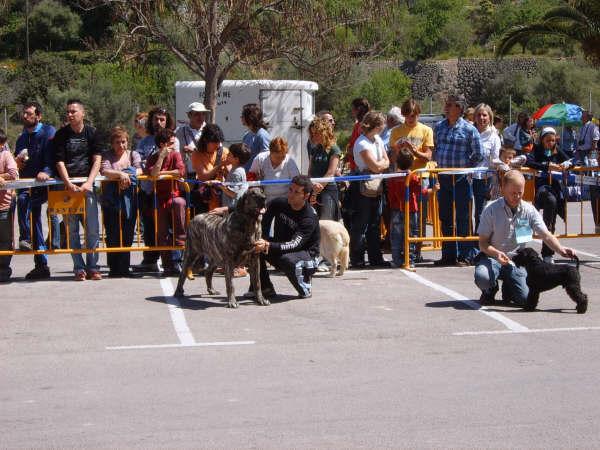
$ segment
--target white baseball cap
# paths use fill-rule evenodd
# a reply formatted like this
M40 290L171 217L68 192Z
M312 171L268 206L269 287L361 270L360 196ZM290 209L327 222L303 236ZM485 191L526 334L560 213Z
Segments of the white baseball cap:
M188 107L188 112L210 112L210 110L206 108L204 104L200 102L192 102Z
M544 127L541 132L540 137L541 138L542 138L547 134L552 134L556 135L557 134L555 129L552 127Z

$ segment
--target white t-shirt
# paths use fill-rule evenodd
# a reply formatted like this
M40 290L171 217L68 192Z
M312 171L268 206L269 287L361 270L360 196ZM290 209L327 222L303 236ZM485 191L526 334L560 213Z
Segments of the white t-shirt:
M354 160L360 172L363 172L369 168L363 159L361 153L367 151L371 154L372 158L376 161L382 160L385 149L385 145L379 135L374 135L374 141L372 141L365 136L361 134L354 144L353 151Z
M299 174L299 170L293 158L288 153L285 157L282 163L278 166L274 168L272 165L269 152L260 152L254 159L250 168L249 172L255 173L259 180L279 180L290 179ZM287 196L289 184L275 184L273 185L267 185L263 187L267 203L275 198Z
M481 137L482 154L483 158L475 167L480 168L489 168L491 162L499 158L499 153L501 145L500 139L495 128L491 126L479 134ZM485 177L485 173L481 172L482 173L474 173L472 178L478 179L482 179Z

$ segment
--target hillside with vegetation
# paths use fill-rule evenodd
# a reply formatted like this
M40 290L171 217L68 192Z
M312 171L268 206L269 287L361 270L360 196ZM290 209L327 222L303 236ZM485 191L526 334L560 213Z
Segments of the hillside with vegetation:
M339 51L340 46L319 47L315 52L314 43L301 43L313 53L301 60L288 49L259 60L248 57L248 51L263 51L275 41L295 38L292 28L274 34L270 27L277 14L262 14L259 22L250 22L245 36L241 25L228 44L228 50L244 49L247 53L227 73L227 78L288 78L309 79L319 82L317 109L332 109L342 127L349 125L347 110L350 99L359 95L368 97L375 108L386 109L410 95L411 80L398 68L401 62L456 58L494 58L507 31L540 22L548 11L569 3L561 0L409 0L390 3L367 20L347 20L366 3L355 0L325 0L314 14L334 21L329 38L335 43L343 43L348 52L344 60L334 60L345 70L331 71L333 58L318 60L314 53ZM81 98L88 106L90 119L104 131L116 123L129 124L134 113L154 105L174 106L174 83L178 80L201 78L196 70L162 40L138 34L125 38L131 30L121 7L124 2L72 0L0 0L0 110L11 123L8 128L17 130L16 105L35 98L45 106L45 120L59 125L65 99L73 97ZM525 108L532 109L547 102L566 101L588 105L590 94L595 107L600 97L600 75L590 60L583 57L581 46L569 36L530 34L514 40L502 50L509 55L526 55L538 59L538 71L532 77L516 73L497 73L483 89L482 100L489 102L502 114L506 114L510 95L513 109ZM176 28L179 14L190 0L167 2L156 0L153 9L157 22L189 48L191 39ZM245 49L250 39L264 47ZM263 1L247 2L261 8ZM235 2L206 1L217 5ZM272 42L259 42L265 34ZM144 2L131 0L131 5ZM310 20L299 25L306 27Z

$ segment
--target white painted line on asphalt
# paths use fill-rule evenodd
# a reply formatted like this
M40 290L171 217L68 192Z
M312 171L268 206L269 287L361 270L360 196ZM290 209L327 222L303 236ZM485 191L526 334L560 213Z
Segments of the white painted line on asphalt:
M490 311L480 305L478 302L471 300L464 296L454 291L420 276L413 272L402 269L401 271L408 277L422 284L447 295L452 298L489 317L501 323L508 328L508 330L515 332L523 332L529 330L527 327L494 311Z
M160 281L161 287L166 298L172 322L178 337L181 345L192 345L196 343L187 323L184 312L181 308L181 305L177 298L173 296L174 288L170 280L166 278L162 278Z
M200 347L219 346L229 346L248 345L252 345L256 343L255 341L225 341L221 342L206 342L202 343L180 344L145 345L119 346L106 347L106 350L124 350L147 349L174 348Z
M480 331L457 332L452 334L456 336L463 336L484 335L507 334L516 334L539 333L557 332L574 331L581 331L600 330L600 327L573 327L569 328L560 328L538 329L530 329L518 331L508 330Z

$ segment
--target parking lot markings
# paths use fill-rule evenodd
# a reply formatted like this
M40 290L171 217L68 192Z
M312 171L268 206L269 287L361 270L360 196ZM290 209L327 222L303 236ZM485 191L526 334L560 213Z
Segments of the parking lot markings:
M530 330L525 326L494 311L490 311L483 307L477 302L466 297L452 290L431 281L413 272L402 269L402 272L409 278L444 294L497 321L501 323L508 328L508 330L515 332L522 332Z

